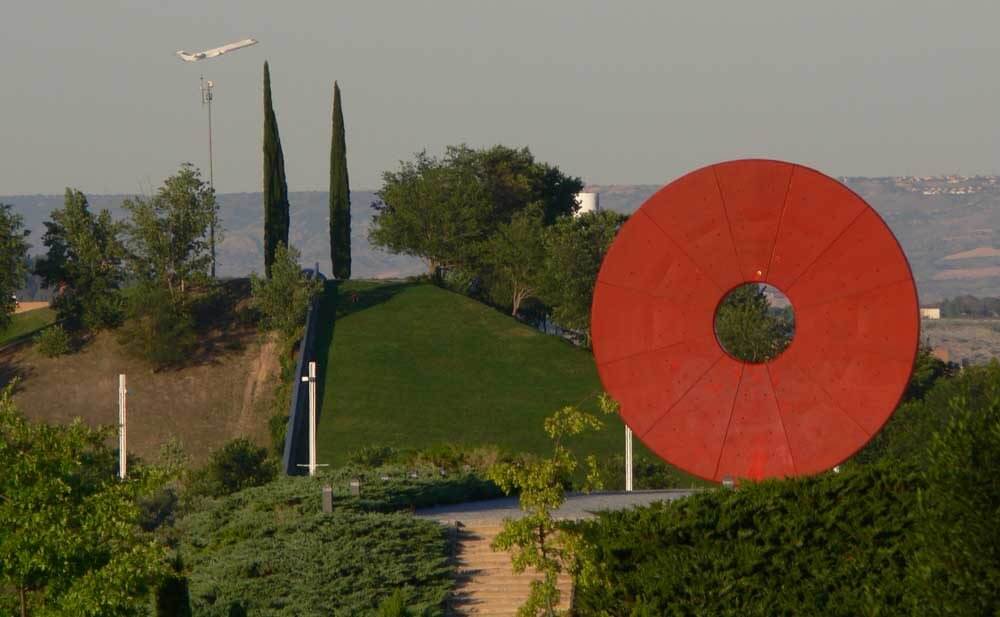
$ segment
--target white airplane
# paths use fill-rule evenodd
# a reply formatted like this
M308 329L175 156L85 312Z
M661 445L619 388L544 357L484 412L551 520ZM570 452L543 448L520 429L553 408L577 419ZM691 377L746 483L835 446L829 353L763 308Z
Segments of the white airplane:
M205 59L219 56L229 52L256 44L257 40L250 38L232 43L219 47L195 53L190 53L183 50L177 50L176 55L186 62L194 62Z

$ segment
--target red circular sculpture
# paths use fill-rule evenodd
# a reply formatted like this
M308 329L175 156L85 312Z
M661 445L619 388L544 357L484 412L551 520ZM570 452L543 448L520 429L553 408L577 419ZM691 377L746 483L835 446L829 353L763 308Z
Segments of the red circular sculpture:
M658 191L624 224L604 260L596 284L592 312L593 351L605 389L620 403L623 420L652 451L676 466L705 479L785 477L818 473L844 461L870 440L888 420L908 383L919 342L918 300L912 274L897 240L876 212L847 187L817 171L791 163L763 160L741 160L711 165L684 176ZM714 333L715 310L728 292L746 282L768 282L789 297L795 313L795 338L781 355L762 365L741 362L723 351Z

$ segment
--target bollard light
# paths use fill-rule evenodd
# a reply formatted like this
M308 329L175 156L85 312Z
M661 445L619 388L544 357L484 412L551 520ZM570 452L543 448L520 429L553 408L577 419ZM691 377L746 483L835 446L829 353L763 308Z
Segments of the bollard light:
M729 475L725 475L722 480L722 486L727 489L734 489L735 485L733 478Z
M322 487L322 509L323 513L328 514L332 513L332 488L329 484Z
M358 478L351 479L349 484L350 488L350 494L353 496L360 496L361 480Z

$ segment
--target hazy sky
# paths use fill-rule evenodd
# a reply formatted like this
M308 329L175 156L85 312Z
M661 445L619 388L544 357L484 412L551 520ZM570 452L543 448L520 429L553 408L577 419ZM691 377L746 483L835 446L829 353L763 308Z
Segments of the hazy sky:
M326 189L332 84L337 78L343 91L352 188L378 188L381 173L424 147L434 154L453 143L528 145L537 156L591 183L663 183L692 168L725 159L760 155L797 161L838 176L1000 172L1000 4L993 2L918 2L911 0L748 2L572 2L567 0L418 2L193 1L3 0L0 36L0 194L59 193L66 185L97 193L148 191L186 160L207 169L206 118L198 90L200 73L215 81L215 183L221 192L261 190L261 68L270 59L273 91L291 190ZM247 37L258 38L258 46L189 65L172 55L176 49L195 51Z

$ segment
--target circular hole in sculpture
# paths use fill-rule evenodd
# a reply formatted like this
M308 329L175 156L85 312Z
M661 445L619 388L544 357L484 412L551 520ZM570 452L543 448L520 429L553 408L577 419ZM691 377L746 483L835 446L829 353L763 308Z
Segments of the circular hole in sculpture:
M717 339L724 350L735 359L749 363L763 363L772 360L785 351L793 339L795 330L794 310L788 298L774 286L761 283L746 283L731 290L720 303L715 313L714 328Z

